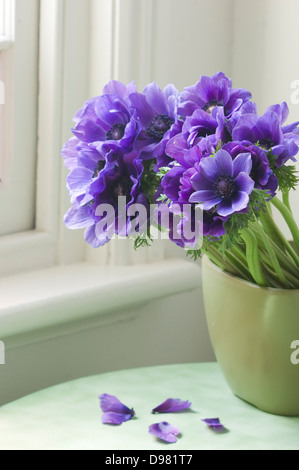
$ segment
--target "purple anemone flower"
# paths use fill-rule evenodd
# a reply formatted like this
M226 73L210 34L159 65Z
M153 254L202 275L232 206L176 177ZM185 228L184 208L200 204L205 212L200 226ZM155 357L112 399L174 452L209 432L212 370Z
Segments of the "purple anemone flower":
M295 156L298 152L298 136L292 127L282 128L282 123L285 115L282 112L274 111L272 106L263 116L259 116L256 114L246 114L240 117L238 122L232 132L232 137L234 141L247 142L257 145L262 149L267 152L271 151L272 155L276 157L275 164L278 168L282 166L290 159L296 162Z
M266 154L262 149L255 145L243 145L238 142L231 142L224 145L222 149L228 151L234 160L239 154L250 152L251 156L252 162L252 168L250 173L250 177L254 180L256 189L268 191L272 199L275 195L278 187L278 182L277 178L274 174L270 167L270 164Z
M93 198L89 192L90 186L100 171L100 170L104 168L106 163L105 156L100 154L94 149L84 142L79 142L77 138L73 138L68 141L63 149L62 154L65 159L65 165L71 170L67 178L67 188L71 197L71 203L77 202L79 206L83 206L89 203Z
M187 117L182 128L182 132L187 141L188 145L192 146L197 143L204 138L208 136L215 136L217 143L220 139L222 142L226 142L227 136L225 130L225 117L222 108L214 108L210 114L200 109L195 110L193 114Z
M132 419L135 415L135 411L132 409L130 409L122 403L120 401L117 397L107 394L103 394L99 396L101 410L103 411L102 418L102 424L110 424L119 425L123 423Z
M149 202L141 187L141 179L144 169L142 162L139 157L139 153L135 151L127 153L122 150L117 146L106 155L105 163L102 159L99 160L97 170L94 174L94 177L88 189L89 198L92 200L82 207L77 200L65 216L65 224L69 229L86 228L85 235L85 239L91 246L95 248L103 245L110 241L114 234L125 237L129 236L133 230L137 231L138 227L132 226L132 219L133 215L129 215L130 207L138 204L144 208L144 212L140 217L140 232L142 232L142 227L146 228L149 218Z
M177 110L179 98L179 92L171 83L162 91L156 83L151 83L144 89L143 93L134 93L130 95L130 100L132 107L137 111L137 118L142 127L142 131L139 135L134 147L143 152L141 157L145 159L154 158L161 158L164 153L166 145L170 138L180 131L181 127L176 126L179 118Z
M225 223L228 219L228 217L221 217L216 213L212 210L210 211L203 211L203 217L201 229L201 234L202 236L218 238L226 234Z
M167 197L171 201L176 203L179 202L180 196L179 197L180 187L180 181L184 174L186 170L183 166L174 166L168 171L162 180L160 189Z
M220 72L210 77L206 76L202 76L199 82L192 86L185 88L181 95L179 110L179 113L184 117L192 115L195 110L199 108L209 113L216 107L223 107L224 115L228 118L231 117L234 112L239 110L243 103L247 101L251 98L251 93L244 89L232 89L232 81L226 77L224 73Z
M129 98L130 93L136 92L136 88L132 83L127 86L117 81L111 81L105 87L102 95L94 98L86 102L83 108L79 110L74 119L76 125L72 130L73 134L81 141L91 144L96 148L111 142L116 143L121 147L128 148L132 145L134 140L139 132L139 126L136 118L136 114L135 110L131 108Z
M183 401L179 399L168 399L152 410L152 413L167 413L179 411L188 409L191 407L192 403L187 400L188 401Z
M173 443L177 442L177 437L180 433L180 430L176 427L167 422L163 421L163 422L152 424L149 428L149 433L154 436L160 439L169 443Z
M195 191L191 196L189 202L198 204L202 204L202 209L208 211L216 207L218 215L224 217L229 216L236 212L240 212L248 207L249 197L254 188L254 181L249 177L252 167L252 162L250 153L241 154L233 160L230 154L224 150L220 150L212 157L206 157L201 160L198 166L198 171L191 179Z

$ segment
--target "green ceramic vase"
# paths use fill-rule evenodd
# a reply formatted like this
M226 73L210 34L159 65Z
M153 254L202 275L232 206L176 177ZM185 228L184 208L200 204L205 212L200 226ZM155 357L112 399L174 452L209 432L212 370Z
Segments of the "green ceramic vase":
M299 290L286 290L262 288L225 273L205 257L202 264L203 274L203 291L207 322L211 340L217 360L233 393L263 411L284 416L299 416L299 364L297 364L299 356ZM297 340L297 350L295 345Z

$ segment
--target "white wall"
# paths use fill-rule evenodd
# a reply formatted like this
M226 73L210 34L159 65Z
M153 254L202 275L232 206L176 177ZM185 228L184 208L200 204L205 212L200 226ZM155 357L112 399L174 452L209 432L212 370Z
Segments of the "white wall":
M81 322L40 331L25 335L5 339L6 365L0 365L0 406L3 404L40 389L78 377L101 373L107 371L163 364L185 363L214 360L207 329L204 313L199 278L198 282L199 288L193 292L151 302L135 310L120 312L107 316L103 325L103 318L97 319L93 318Z
M229 75L231 71L232 11L233 2L229 0L154 0L153 4L152 79L163 87L173 82L180 91L185 87L196 83L202 75L211 75L221 70Z
M289 122L299 121L299 104L293 104L291 98L294 91L291 86L294 81L299 80L299 53L298 49L299 39L299 0L238 0L234 0L234 26L232 56L232 76L235 86L250 89L257 104L259 113L263 113L269 105L280 103L286 101L290 110ZM299 224L299 190L291 198L296 219Z

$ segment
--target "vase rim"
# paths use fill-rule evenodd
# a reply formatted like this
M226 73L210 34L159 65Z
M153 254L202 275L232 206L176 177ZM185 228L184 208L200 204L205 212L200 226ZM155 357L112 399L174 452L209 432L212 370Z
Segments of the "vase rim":
M290 295L294 294L294 295L299 293L299 289L287 289L270 287L266 287L260 286L244 279L236 275L230 273L222 269L218 266L212 261L209 259L208 255L204 255L202 259L205 263L210 264L217 271L228 278L233 279L243 285L248 285L246 286L258 289L261 289L268 292L275 293L280 293L284 292L284 293L288 292Z

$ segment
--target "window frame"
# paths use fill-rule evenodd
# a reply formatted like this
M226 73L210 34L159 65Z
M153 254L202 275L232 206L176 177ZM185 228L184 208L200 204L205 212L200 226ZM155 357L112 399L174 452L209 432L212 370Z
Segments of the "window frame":
M14 21L13 21L15 9L15 0L2 0L4 8L4 19L3 24L4 34L0 34L0 50L4 50L5 48L10 47L14 40Z
M76 31L71 24L71 17L77 27L81 21L82 28L82 15L89 17L90 1L82 2L66 0L40 0L39 81L38 120L37 168L36 189L36 213L34 230L0 237L0 276L12 275L16 273L53 266L62 261L74 262L83 260L85 256L85 248L78 235L67 233L63 226L63 213L66 209L67 199L64 191L66 174L60 154L63 143L68 137L66 132L71 126L71 121L76 109L87 96L89 83L87 73L85 83L73 80L72 91L64 94L67 89L67 81L78 72L78 65L69 60L72 45L76 39ZM77 9L72 6L76 2Z
M0 236L34 228L35 206L35 177L36 155L37 127L38 66L39 0L30 0L25 4L20 0L13 0L11 4L4 2L6 21L6 29L4 37L4 48L1 53L2 77L5 89L5 106L1 106L1 167L0 200L1 221ZM3 44L0 37L0 49Z

